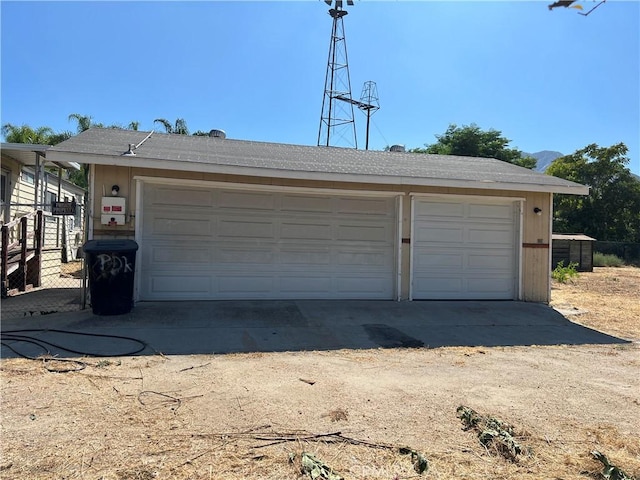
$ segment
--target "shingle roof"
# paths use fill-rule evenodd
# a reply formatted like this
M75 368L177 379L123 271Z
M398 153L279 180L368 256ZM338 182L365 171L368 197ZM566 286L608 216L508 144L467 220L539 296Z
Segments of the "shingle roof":
M272 177L356 182L399 185L425 185L474 188L588 194L588 187L493 159L455 156L360 150L332 147L322 147L260 142L185 135L154 133L126 130L93 128L48 149L47 158L89 163L223 173ZM124 156L129 144L138 145L133 156Z
M554 233L553 235L552 233L552 240L571 240L592 241L596 241L596 239L588 236L584 234L558 234Z

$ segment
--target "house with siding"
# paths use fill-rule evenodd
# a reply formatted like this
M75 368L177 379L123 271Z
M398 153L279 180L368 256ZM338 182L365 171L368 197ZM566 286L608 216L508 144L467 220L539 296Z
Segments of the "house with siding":
M136 301L185 300L262 299L516 300L538 302L550 301L552 198L554 193L587 195L588 187L493 159L280 144L227 139L216 135L205 137L93 128L47 150L47 160L90 164L88 237L94 239L134 239L139 245L135 268L135 297Z
M34 212L42 210L42 229L41 256L38 275L42 281L37 283L46 283L47 279L59 278L61 262L75 259L84 240L83 213L85 190L69 181L67 171L81 168L78 164L63 162L51 162L46 157L46 153L50 146L42 145L2 143L0 150L1 158L0 223L11 228L5 228L7 237L3 242L10 244L20 240L19 223L21 218L29 216L29 235L33 234L32 222L36 220ZM77 203L75 213L71 215L54 215L53 207L56 202L73 202ZM3 271L10 270L12 266L3 265ZM30 237L29 250L33 247Z

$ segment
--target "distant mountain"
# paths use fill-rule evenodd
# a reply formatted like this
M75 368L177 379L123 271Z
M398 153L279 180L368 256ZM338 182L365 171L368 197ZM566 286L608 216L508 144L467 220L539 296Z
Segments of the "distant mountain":
M544 150L539 152L533 153L529 153L523 152L523 157L529 156L535 158L537 162L536 168L533 170L540 172L545 172L549 165L556 159L565 155L560 152ZM640 181L640 176L632 172L631 174L636 180Z
M535 158L537 162L536 168L533 170L540 172L544 172L549 165L557 158L565 155L560 152L554 151L543 150L535 153L529 153L523 152L523 156L529 156Z

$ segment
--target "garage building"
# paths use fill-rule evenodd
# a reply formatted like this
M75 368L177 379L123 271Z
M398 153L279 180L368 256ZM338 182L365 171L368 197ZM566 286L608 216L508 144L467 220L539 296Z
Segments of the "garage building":
M90 129L48 150L48 159L90 164L90 238L128 238L138 241L135 300L139 301L253 299L369 299L414 300L469 299L549 301L552 193L588 195L587 187L493 159L304 146L111 129Z

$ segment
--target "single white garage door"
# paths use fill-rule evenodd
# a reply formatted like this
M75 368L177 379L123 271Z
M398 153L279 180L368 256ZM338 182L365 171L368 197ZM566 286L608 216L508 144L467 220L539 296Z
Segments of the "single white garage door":
M396 202L394 197L381 198L252 191L214 188L199 188L145 183L143 190L140 300L229 299L390 299L394 297Z
M519 202L490 200L437 197L415 197L414 204L412 250L412 299L517 299L517 248L519 217Z

